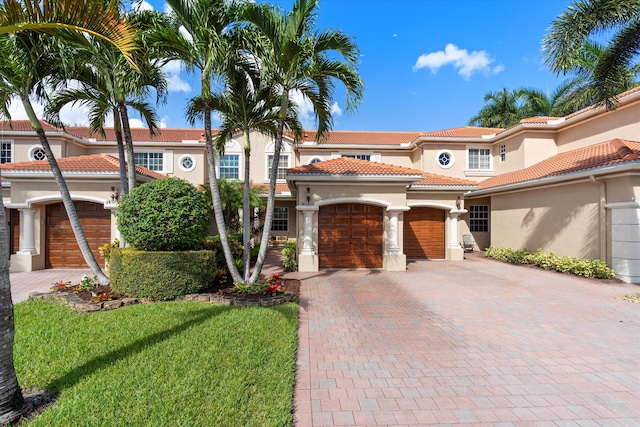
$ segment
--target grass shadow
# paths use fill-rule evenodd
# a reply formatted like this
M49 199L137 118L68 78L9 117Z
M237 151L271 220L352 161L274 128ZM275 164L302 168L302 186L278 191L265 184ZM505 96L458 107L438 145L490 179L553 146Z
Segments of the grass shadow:
M122 360L139 353L151 346L158 344L169 338L179 334L190 328L224 312L233 309L228 306L214 306L194 312L194 317L175 326L164 331L158 332L120 348L90 360L70 371L46 385L46 390L56 394L66 389L71 388L77 384L86 376L90 375L98 370L111 364L115 361Z

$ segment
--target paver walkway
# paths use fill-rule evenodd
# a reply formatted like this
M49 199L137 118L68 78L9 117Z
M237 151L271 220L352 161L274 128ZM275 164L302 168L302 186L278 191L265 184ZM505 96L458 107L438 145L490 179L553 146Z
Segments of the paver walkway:
M410 263L407 273L390 273L378 271L322 271L318 273L296 273L303 281L301 301L297 383L295 393L295 426L491 425L506 426L640 426L640 305L613 298L621 294L640 293L640 285L604 284L531 268L520 267L472 256L463 262L423 261Z
M53 269L41 270L30 272L26 272L10 273L11 290L13 303L15 304L27 300L30 292L45 292L50 290L52 283L61 280L66 281L70 281L74 284L78 284L84 275L92 278L93 274L89 268L85 269Z

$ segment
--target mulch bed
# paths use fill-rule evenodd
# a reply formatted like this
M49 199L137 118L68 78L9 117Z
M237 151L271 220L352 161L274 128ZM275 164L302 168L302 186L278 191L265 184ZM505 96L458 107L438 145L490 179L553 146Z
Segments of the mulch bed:
M255 295L250 295L239 293L233 293L233 282L229 280L226 282L214 287L203 290L202 293L210 293L252 300L257 300L272 297L272 294L264 295L259 294ZM291 292L296 298L299 298L300 292L300 280L284 278L283 291L286 292ZM67 287L67 291L74 293L81 299L85 301L92 302L94 301L94 297L90 291L77 291L78 285ZM111 288L108 286L103 286L101 285L94 288L94 293L99 294L111 292ZM109 296L111 300L118 300L124 298L123 296L113 293Z

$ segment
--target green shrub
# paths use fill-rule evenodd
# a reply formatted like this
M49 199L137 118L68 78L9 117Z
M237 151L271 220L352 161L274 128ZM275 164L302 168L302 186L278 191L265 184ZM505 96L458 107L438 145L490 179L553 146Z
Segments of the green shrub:
M129 297L148 298L155 300L171 300L181 295L199 292L218 283L222 276L219 271L220 267L216 261L217 257L215 251L208 250L192 251L141 251L130 248L126 249L112 249L110 277L112 291Z
M298 267L297 260L296 241L295 239L291 239L287 241L282 250L282 260L284 268L290 271L297 271Z
M149 182L137 187L120 202L117 223L119 229L124 239L139 250L158 251L192 250L201 248L210 224L211 216L204 194L196 189L193 185L182 179L176 178L167 178Z
M540 249L533 253L525 249L515 250L508 247L502 248L488 247L485 252L485 256L515 264L532 264L544 269L557 271L587 277L606 279L614 277L616 273L606 263L598 259L584 259L565 256L559 257L553 252L546 254Z

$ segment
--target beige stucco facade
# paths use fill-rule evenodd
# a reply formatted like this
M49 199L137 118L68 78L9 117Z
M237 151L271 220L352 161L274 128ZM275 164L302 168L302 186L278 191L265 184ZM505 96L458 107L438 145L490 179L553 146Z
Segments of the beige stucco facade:
M457 187L437 184L414 187L415 179L391 180L387 177L334 177L330 179L280 177L275 207L287 208L286 229L274 230L274 235L297 239L301 270L317 271L318 210L320 206L343 203L368 204L383 207L384 269L401 271L406 268L403 233L406 212L418 207L432 208L444 212L445 260L464 259L460 243L463 235L470 234L479 250L491 246L536 249L572 256L603 259L619 272L619 277L632 282L640 280L640 230L637 200L640 196L640 175L637 161L630 157L622 164L513 185L481 188L485 180L528 168L554 156L615 139L634 141L640 140L640 89L622 95L615 111L593 108L559 119L535 118L507 130L491 129L467 133L463 126L454 137L451 132L420 134L390 133L388 142L384 133L371 133L350 144L348 137L358 137L358 132L344 132L337 140L305 141L295 145L285 137L280 170L356 155L374 162L415 170L419 174L431 174L467 183ZM28 221L33 223L33 249L29 249L29 262L12 261L12 267L27 269L44 268L41 259L46 205L60 200L58 189L51 176L29 172L11 175L3 170L3 199L7 209L30 209ZM136 153L146 153L162 159L156 171L167 176L177 176L199 186L208 181L205 147L199 130L177 130L164 130L175 137L147 138L135 142ZM102 154L118 155L114 139L95 137L76 127L72 132L47 128L47 136L57 158ZM113 212L110 236L118 237L115 221L116 204L112 198L119 185L118 177L86 172L67 176L73 200L97 202ZM39 145L36 135L26 127L0 130L5 155L3 162L16 163L33 161ZM251 133L250 178L254 184L268 183L269 157L273 155L274 138ZM237 163L226 166L240 178L244 177L244 136L238 133L226 143L225 155L236 156ZM472 152L476 159L482 157L481 167L469 160Z

